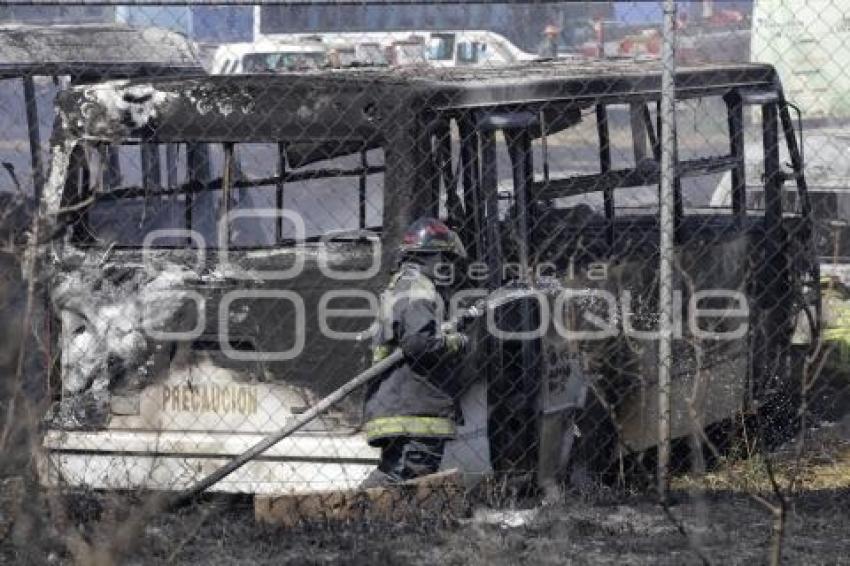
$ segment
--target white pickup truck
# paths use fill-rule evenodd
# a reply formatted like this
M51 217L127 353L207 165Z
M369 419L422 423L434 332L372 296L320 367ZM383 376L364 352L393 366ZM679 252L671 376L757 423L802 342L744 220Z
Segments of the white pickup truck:
M377 32L348 32L302 33L263 35L261 41L274 41L291 45L318 40L327 45L380 45L385 51L399 44L419 44L427 64L438 67L485 66L511 64L535 59L535 55L521 50L502 35L491 31L481 30L443 30L437 31L415 30L396 30Z

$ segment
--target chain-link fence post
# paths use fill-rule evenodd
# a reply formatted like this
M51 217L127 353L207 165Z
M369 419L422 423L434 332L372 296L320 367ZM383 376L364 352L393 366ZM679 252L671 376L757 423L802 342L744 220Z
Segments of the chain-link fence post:
M659 433L658 456L658 492L664 496L668 487L668 473L670 456L670 379L672 360L673 275L675 235L676 137L675 108L675 75L676 69L675 52L677 7L675 0L665 0L664 9L662 60L661 115L661 160L660 191L659 294L660 328L658 379L658 421Z

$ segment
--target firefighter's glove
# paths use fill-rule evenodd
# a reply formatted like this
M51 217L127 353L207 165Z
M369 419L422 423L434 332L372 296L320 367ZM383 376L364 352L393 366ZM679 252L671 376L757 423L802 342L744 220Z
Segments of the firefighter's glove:
M482 316L485 312L483 307L475 305L468 309L465 309L460 311L456 320L445 322L441 324L441 330L443 333L450 332L462 332L473 322Z
M485 307L483 303L476 303L469 308L462 311L462 318L465 320L473 320L478 318L484 315L485 311Z
M444 344L447 351L451 353L462 353L468 350L469 339L465 334L458 332L447 332L443 334Z
M481 305L474 305L471 307L462 311L461 311L457 325L457 329L461 331L465 330L467 327L485 314L485 308Z

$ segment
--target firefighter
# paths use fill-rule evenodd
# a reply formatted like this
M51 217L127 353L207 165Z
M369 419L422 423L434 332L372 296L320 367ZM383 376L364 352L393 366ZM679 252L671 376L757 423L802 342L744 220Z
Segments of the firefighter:
M545 27L543 33L543 38L537 49L537 54L539 59L553 59L557 58L558 50L558 39L561 31L557 26L549 24Z
M455 437L456 399L460 392L459 376L461 355L467 350L467 336L444 323L446 307L454 277L450 276L466 257L466 252L457 234L435 218L422 218L413 223L406 232L399 253L399 265L382 297L378 328L373 340L372 362L376 363L400 347L405 360L367 393L365 412L365 430L369 444L381 448L381 462L362 485L368 487L399 482L436 472L440 466L445 442Z

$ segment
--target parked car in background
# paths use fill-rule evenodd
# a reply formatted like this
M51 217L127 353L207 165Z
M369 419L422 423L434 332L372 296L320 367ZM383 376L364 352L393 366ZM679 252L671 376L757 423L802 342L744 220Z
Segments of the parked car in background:
M426 46L421 37L416 36L412 36L405 40L394 41L384 49L386 59L389 65L394 66L427 65L430 63Z
M535 59L534 54L524 52L500 34L485 30L442 30L438 31L418 30L401 30L382 32L340 32L279 34L263 36L262 41L276 41L294 45L306 41L320 41L327 45L340 44L379 46L387 52L387 59L395 57L403 64L422 58L430 65L440 67L473 66L487 66L516 63Z
M304 41L289 43L267 40L256 42L222 44L216 50L209 69L212 74L269 73L287 71L300 71L316 69L326 65L328 49L326 45L317 41Z

